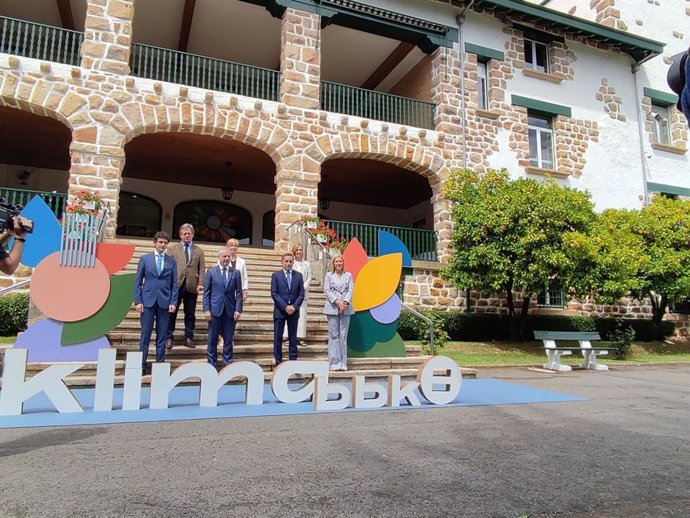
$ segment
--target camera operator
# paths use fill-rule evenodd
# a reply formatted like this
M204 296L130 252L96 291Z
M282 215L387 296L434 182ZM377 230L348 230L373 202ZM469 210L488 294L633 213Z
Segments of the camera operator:
M15 272L20 262L23 251L25 241L26 229L32 222L20 216L14 218L14 229L7 229L4 233L0 234L0 271L5 274L10 275ZM6 251L5 244L14 236L15 238L14 243L10 251Z

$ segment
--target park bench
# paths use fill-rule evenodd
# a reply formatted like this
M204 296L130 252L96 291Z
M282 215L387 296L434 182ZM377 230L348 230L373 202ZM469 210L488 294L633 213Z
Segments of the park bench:
M571 332L549 331L534 331L534 335L535 339L543 341L545 351L547 356L548 361L543 368L563 372L571 371L572 367L561 363L561 356L571 355L574 352L581 352L583 358L583 362L581 368L586 369L607 371L609 366L597 364L596 359L598 355L606 355L610 351L614 351L618 349L614 347L602 347L596 348L592 346L591 342L601 340L600 336L598 332ZM577 341L580 346L564 347L557 347L556 341Z

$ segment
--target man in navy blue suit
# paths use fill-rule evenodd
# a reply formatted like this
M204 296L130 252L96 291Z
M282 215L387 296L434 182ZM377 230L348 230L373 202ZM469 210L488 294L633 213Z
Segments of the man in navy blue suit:
M287 324L289 348L289 360L297 360L297 328L299 317L299 311L305 295L302 273L293 270L294 256L288 252L282 256L281 263L282 269L273 273L271 279L271 295L274 302L274 355L276 364L282 363L282 339L285 326Z
M142 361L142 373L146 374L146 362L154 321L156 322L156 362L165 362L165 344L170 314L175 311L178 299L178 288L176 263L173 258L164 254L171 237L165 232L160 231L153 236L154 252L142 256L139 261L135 281L135 289L134 296L135 310L140 313L141 330L140 349L143 354Z
M240 317L243 307L243 295L241 273L230 266L231 259L230 252L227 248L222 248L219 252L219 260L218 265L208 270L205 279L205 285L203 295L203 308L206 319L210 322L207 352L208 363L217 367L217 346L219 334L223 336L223 361L226 366L233 362L233 341L236 322Z

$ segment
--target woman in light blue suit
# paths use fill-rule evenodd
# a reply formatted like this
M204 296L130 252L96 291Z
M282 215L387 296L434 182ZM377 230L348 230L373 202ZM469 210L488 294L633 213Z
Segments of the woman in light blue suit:
M344 260L342 256L335 256L332 261L334 271L326 274L324 288L327 299L323 311L327 316L329 332L328 346L329 370L336 370L343 371L347 370L347 337L350 318L354 313L351 303L353 293L354 283L351 273L344 271Z

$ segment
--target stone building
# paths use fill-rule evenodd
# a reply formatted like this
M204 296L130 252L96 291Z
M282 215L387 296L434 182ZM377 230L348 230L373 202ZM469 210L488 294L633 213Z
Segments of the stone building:
M322 215L338 232L361 235L377 228L394 228L410 246L417 262L405 282L405 299L420 307L465 308L466 295L442 284L437 269L448 256L451 226L441 187L452 168L507 168L513 176L554 177L561 184L591 191L596 207L640 207L653 191L687 195L687 129L664 80L669 58L681 46L690 17L684 1L665 2L670 17L662 32L646 31L644 16L613 9L616 1L555 1L550 5L517 0L27 0L0 4L0 185L6 194L28 191L47 192L58 211L65 197L85 188L99 191L114 209L107 236L147 237L160 228L172 232L182 221L195 221L199 240L213 242L236 236L246 246L286 248L288 226L302 216ZM475 306L500 311L500 301L477 298ZM625 3L653 10L656 6L640 0Z

